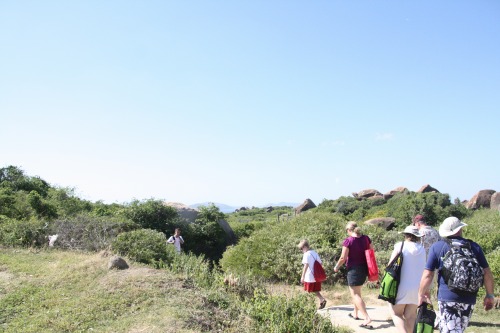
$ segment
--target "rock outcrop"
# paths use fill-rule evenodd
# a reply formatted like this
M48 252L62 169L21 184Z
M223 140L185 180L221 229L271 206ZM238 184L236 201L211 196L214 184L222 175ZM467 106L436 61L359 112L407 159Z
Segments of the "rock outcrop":
M395 223L395 218L389 217L382 217L380 218L375 218L368 220L364 222L367 225L373 225L385 228L386 230L390 230L394 227Z
M295 208L295 214L297 215L303 212L316 207L316 206L312 200L308 198L299 206Z
M181 219L182 219L189 223L194 223L198 216L199 211L190 207L187 206L181 203L173 202L165 202L164 204L168 206L172 207L176 209Z
M408 188L401 186L400 186L384 194L383 197L386 200L388 200L398 193L402 193L405 194L409 193L409 192Z
M357 193L357 194L355 197L358 199L362 199L376 197L383 197L382 193L375 189L366 189Z
M466 207L466 208L471 209L478 209L482 207L485 208L490 208L491 201L492 195L497 191L493 190L487 189L485 190L481 190L477 193L467 202Z
M440 193L439 191L428 184L427 184L423 186L416 192L419 193L429 193L431 192Z
M491 197L490 205L490 209L499 210L500 210L500 192L495 192Z

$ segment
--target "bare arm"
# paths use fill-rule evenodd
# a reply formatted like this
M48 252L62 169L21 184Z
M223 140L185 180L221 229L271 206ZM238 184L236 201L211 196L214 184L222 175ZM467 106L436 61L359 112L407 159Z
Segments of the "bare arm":
M419 302L418 300L419 305L423 303L425 301L430 302L430 288L434 275L434 271L432 271L425 269L422 276L420 283L419 292Z
M486 291L487 294L483 301L484 309L487 311L493 308L494 302L494 296L492 298L491 295L494 295L494 281L493 275L490 268L488 267L483 270L484 274L484 284Z
M343 265L347 258L349 253L349 248L343 246L341 256L334 268L334 271L337 273L341 265Z
M304 283L305 275L307 270L309 266L307 262L305 265L304 263L304 265L301 277L301 283Z

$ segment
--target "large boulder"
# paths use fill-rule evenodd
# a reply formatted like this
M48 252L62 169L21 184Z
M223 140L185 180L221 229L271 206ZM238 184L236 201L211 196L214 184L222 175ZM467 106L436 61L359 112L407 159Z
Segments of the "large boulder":
M236 243L236 236L234 232L227 221L223 219L219 219L218 222L219 226L223 229L227 236L228 244L232 244L231 245Z
M199 211L181 203L173 202L165 202L164 204L168 206L172 207L176 209L178 213L180 218L189 223L194 223L198 216Z
M478 209L482 207L485 208L490 208L490 206L492 195L497 191L493 190L485 189L487 190L481 190L477 193L467 202L466 207L466 208L471 209Z
M500 192L495 192L491 197L490 205L490 209L499 210L500 210Z
M357 193L357 196L354 196L358 199L362 199L374 197L383 197L382 193L374 189L366 189Z
M439 191L428 184L424 185L416 192L419 193L430 193L434 192L435 193L440 193Z
M295 214L297 215L303 212L316 207L316 206L312 200L308 198L302 204L295 208Z
M402 193L405 194L409 193L409 192L408 188L401 186L402 187L398 187L384 194L383 197L386 201L387 200L391 198L398 193Z
M367 225L373 225L377 226L382 227L387 230L391 230L395 225L395 218L389 217L382 217L380 218L375 218L368 220L364 222Z

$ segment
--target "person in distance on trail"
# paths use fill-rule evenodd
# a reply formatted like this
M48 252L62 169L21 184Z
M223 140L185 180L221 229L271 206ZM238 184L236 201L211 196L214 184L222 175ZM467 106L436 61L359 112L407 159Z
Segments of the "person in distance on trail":
M343 244L341 256L334 268L334 272L338 272L339 268L346 262L347 272L347 280L354 306L354 313L348 315L351 317L359 321L358 310L364 317L364 322L359 326L370 329L374 328L370 324L372 321L366 310L366 305L361 295L361 289L367 278L368 274L368 268L365 253L365 251L368 247L373 249L373 246L369 237L362 234L361 230L354 221L349 221L346 226L346 231L348 236L343 242Z
M304 284L304 290L308 292L314 292L318 298L320 302L319 309L323 309L326 304L326 300L321 294L321 282L316 282L311 268L314 267L314 262L317 261L322 264L322 262L319 256L315 251L310 248L308 241L304 239L299 242L298 247L303 253L302 264L304 264L300 282Z
M439 232L433 228L426 223L424 216L419 214L414 217L412 221L414 226L416 226L422 236L421 238L421 242L424 248L427 256L431 245L440 240Z
M451 246L459 246L467 248L469 243L471 251L477 260L483 271L484 285L486 291L486 295L483 302L484 309L487 311L493 308L494 300L494 281L492 273L487 261L481 248L477 243L462 237L462 228L467 225L455 217L448 217L443 222L439 228L439 235L443 238L432 245L429 251L427 262L421 279L419 291L419 304L425 302L430 303L430 288L434 275L434 271L438 269L438 297L439 319L439 328L441 333L463 333L467 327L473 312L478 292L453 291L449 288L443 277L443 258L451 248ZM465 286L473 284L469 283Z
M181 235L181 231L180 228L176 228L175 231L174 235L171 236L167 241L167 243L172 244L174 244L175 247L177 252L180 253L181 251L181 245L184 244L184 241Z
M396 298L396 304L391 307L393 321L398 331L404 333L409 333L413 332L417 315L418 297L418 290L422 274L425 266L426 258L426 253L420 239L422 236L416 226L408 226L399 234L404 234L404 241L402 253L403 257L403 264L401 268L401 276ZM395 245L389 261L390 262L397 256L401 249L402 243L398 241Z

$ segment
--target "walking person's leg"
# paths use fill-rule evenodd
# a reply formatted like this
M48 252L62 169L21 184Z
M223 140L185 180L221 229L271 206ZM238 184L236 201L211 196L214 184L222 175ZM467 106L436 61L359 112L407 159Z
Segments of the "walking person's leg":
M406 305L404 304L397 304L391 306L391 313L394 324L399 333L407 333L404 315Z
M406 331L410 333L413 332L416 320L417 314L417 310L418 306L414 304L407 304L405 307L404 311L405 327Z
M354 305L357 310L361 312L361 313L364 317L364 320L362 325L365 326L371 323L371 319L368 314L366 310L366 305L364 301L361 296L361 290L362 286L349 286L353 302Z

